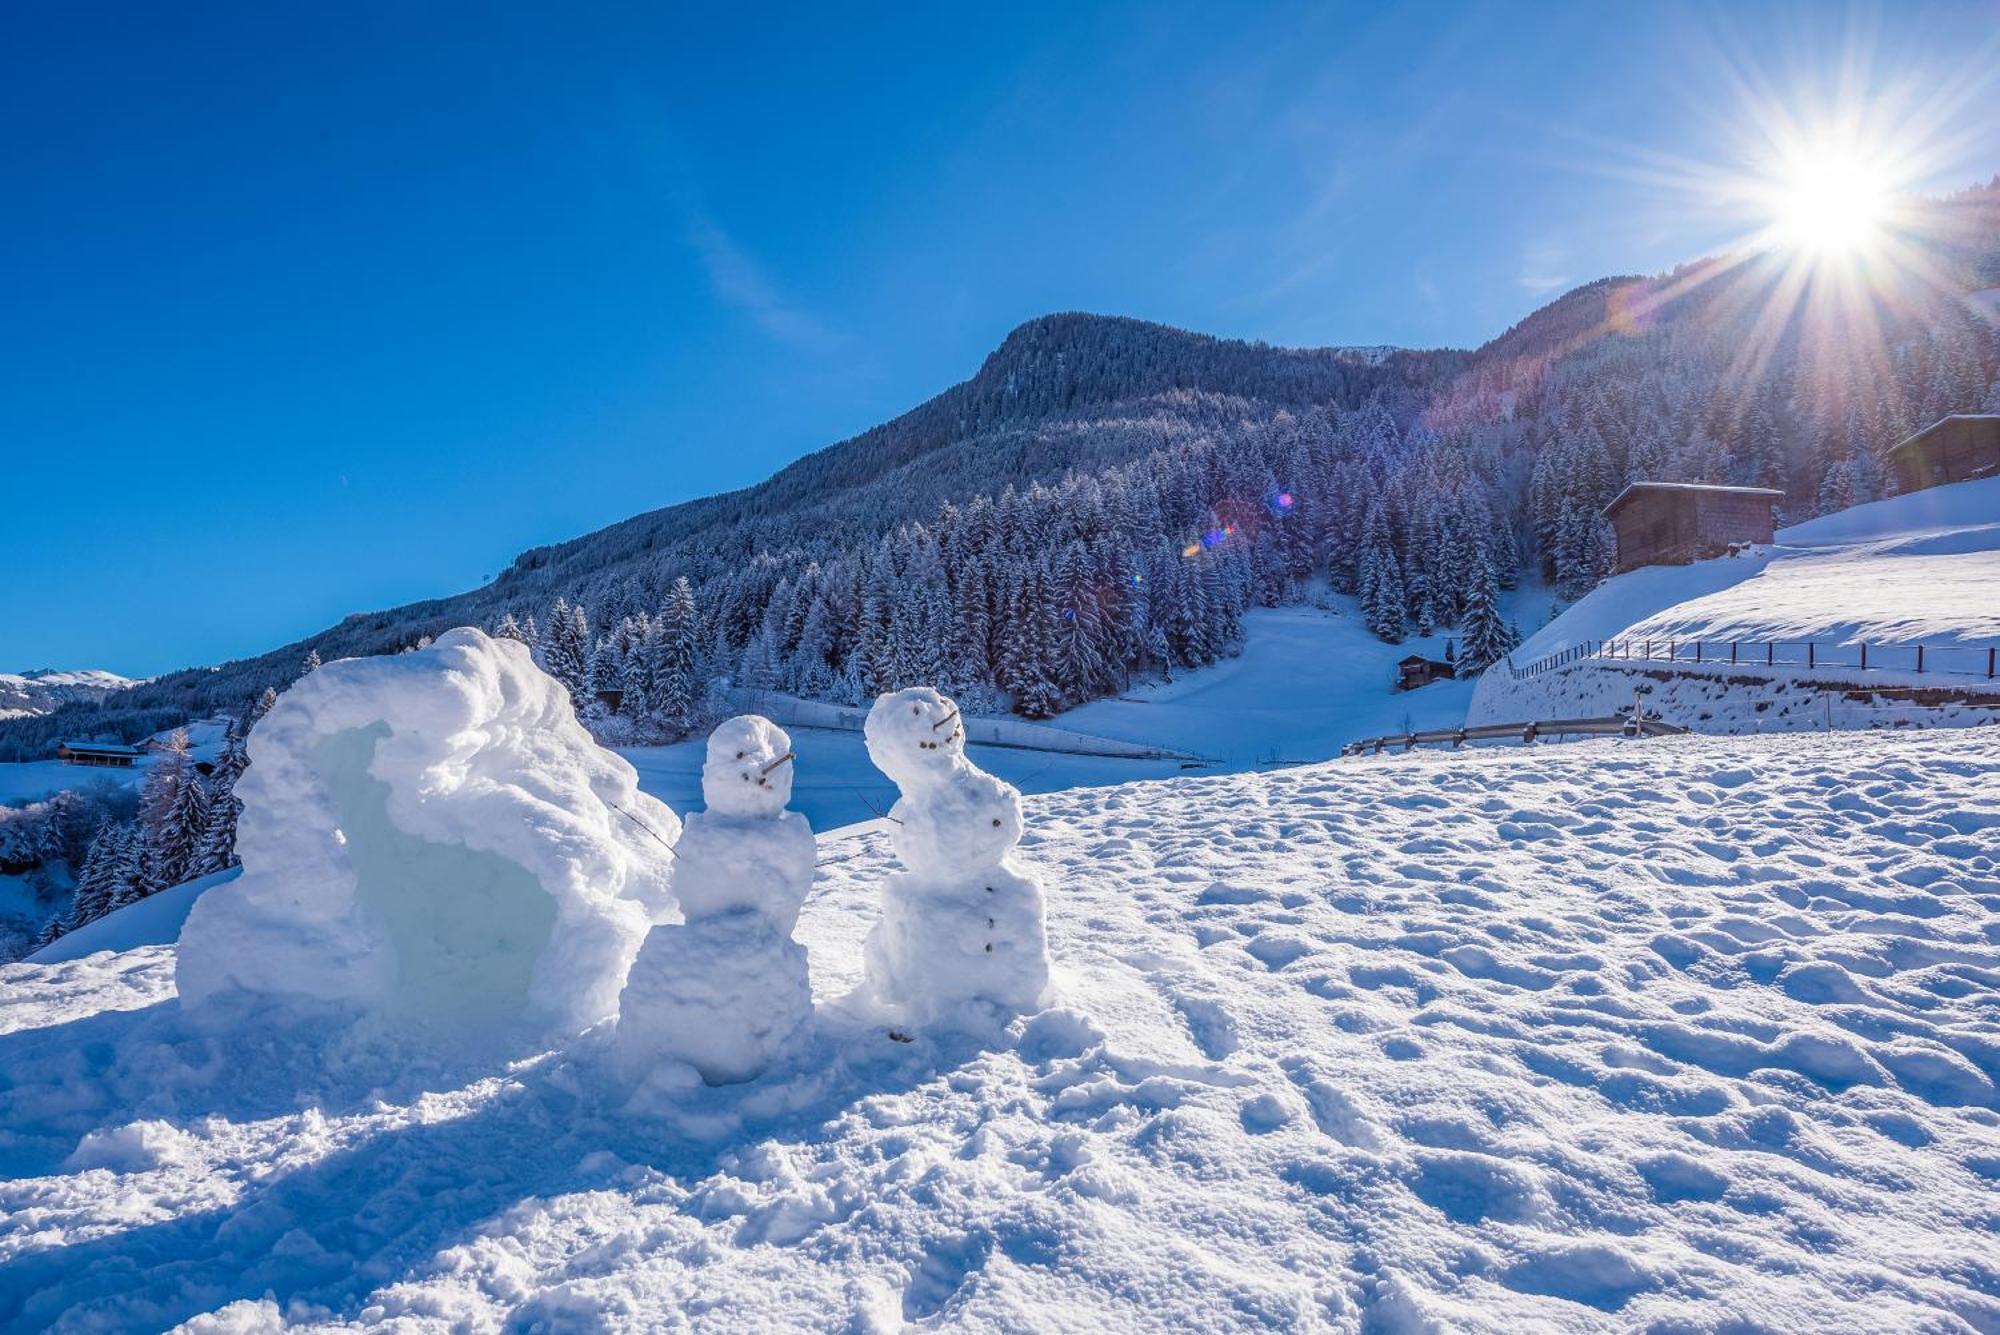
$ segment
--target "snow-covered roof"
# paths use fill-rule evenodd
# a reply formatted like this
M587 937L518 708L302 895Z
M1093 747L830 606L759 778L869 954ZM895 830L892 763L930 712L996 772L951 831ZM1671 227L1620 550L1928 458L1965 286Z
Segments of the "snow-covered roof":
M58 744L63 748L71 751L136 757L142 754L140 748L126 744L105 742L66 740Z
M1732 494L1760 496L1778 499L1785 495L1782 491L1769 488L1686 482L1636 481L1629 484L1605 507L1604 514L1608 517L1621 508L1638 491L1678 491Z
M1948 425L1960 422L1977 422L2000 423L2000 414L1953 414L1943 417L1891 446L1888 453L1893 454L1924 440Z

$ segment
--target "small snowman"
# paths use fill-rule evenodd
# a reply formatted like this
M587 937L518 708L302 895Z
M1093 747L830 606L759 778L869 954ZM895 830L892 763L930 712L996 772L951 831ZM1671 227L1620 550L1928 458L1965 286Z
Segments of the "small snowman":
M616 1062L629 1076L642 1079L662 1056L688 1062L711 1086L751 1080L764 1071L812 1014L806 951L790 937L814 874L816 842L804 816L786 809L792 789L792 747L787 733L762 717L745 715L720 724L709 740L702 781L706 810L689 815L675 849L674 888L686 922L654 926L630 970L621 998L615 1045Z
M879 1001L917 1024L977 1029L1040 1006L1049 987L1042 887L1011 864L1008 856L1023 835L1020 795L1016 789L975 766L964 753L965 735L955 703L930 688L912 688L879 697L865 722L864 735L870 759L898 785L901 795L891 811L893 847L906 869L885 885L881 916L865 944L866 985Z

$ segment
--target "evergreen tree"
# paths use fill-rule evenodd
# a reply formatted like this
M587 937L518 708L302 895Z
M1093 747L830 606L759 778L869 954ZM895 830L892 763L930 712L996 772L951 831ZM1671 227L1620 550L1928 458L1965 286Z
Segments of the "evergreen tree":
M52 944L66 933L67 928L62 915L58 914L50 917L43 925L35 940L33 949L38 951Z
M1458 659L1460 675L1472 675L1483 671L1506 656L1516 646L1517 638L1500 616L1497 599L1497 579L1491 564L1482 551L1477 562L1463 625L1464 645Z
M186 729L176 729L154 757L141 790L137 856L151 886L156 890L177 883L166 875L185 870L185 850L181 851L178 866L167 850L180 837L175 825L183 799L181 790L195 773L189 754L190 744Z
M697 679L699 616L692 589L686 577L677 577L655 626L649 649L649 670L647 674L646 705L652 719L670 735L681 738L691 730L700 696L700 684Z
M209 811L189 872L190 877L206 876L226 869L236 863L235 845L238 820L243 804L235 795L236 782L248 766L247 753L241 736L232 724L226 736L222 752L208 781Z
M492 632L495 638L508 639L524 644L530 644L529 637L511 611L503 614Z
M67 925L70 931L110 912L117 885L122 839L119 827L107 821L98 831L89 846L81 872L76 882Z
M158 832L157 841L152 849L153 860L148 879L155 890L183 883L196 874L197 851L210 823L211 807L207 786L198 772L189 765L177 786L174 803Z
M110 907L115 910L139 901L160 888L152 882L147 865L146 835L142 827L134 825L119 829L112 866Z

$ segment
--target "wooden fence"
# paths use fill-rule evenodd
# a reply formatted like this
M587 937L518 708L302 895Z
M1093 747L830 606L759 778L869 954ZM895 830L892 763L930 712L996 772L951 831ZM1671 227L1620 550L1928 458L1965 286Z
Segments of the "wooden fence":
M1669 663L1751 667L1802 667L1815 670L1838 669L1995 678L2000 674L2000 647L1886 643L1830 644L1816 641L1756 640L1613 639L1585 641L1522 666L1503 660L1512 681L1528 678L1584 660Z
M1685 734L1688 730L1654 718L1616 715L1603 718L1547 720L1438 729L1366 738L1349 743L1340 751L1343 757L1381 753L1394 747L1407 751L1419 745L1448 743L1455 748L1469 741L1509 741L1532 744L1543 738L1570 736L1601 736L1648 737Z

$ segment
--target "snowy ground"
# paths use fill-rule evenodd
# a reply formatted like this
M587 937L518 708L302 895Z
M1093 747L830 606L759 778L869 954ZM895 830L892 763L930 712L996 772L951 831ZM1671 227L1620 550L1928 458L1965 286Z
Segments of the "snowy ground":
M1949 647L1929 661L1930 672L1985 671L1984 646L2000 643L2000 477L1930 489L1842 511L1777 532L1775 545L1740 556L1677 566L1648 566L1608 580L1514 651L1513 662L1525 665L1578 643L1606 639L1699 641L1726 646L1729 641L1817 641L1823 645L1923 643Z
M0 1324L149 1329L215 1310L349 1329L896 1329L904 1322L980 1329L1985 1330L2000 1328L1995 1077L2000 1069L2000 734L1680 739L1406 757L1077 791L1030 800L1024 859L1047 881L1061 1001L993 1047L890 1042L840 1009L889 859L878 834L853 830L822 840L820 878L802 921L822 1008L813 1049L751 1087L694 1091L666 1124L627 1117L606 1090L593 1046L500 1069L360 1055L300 1032L202 1034L179 1017L165 946L0 971Z
M1350 740L1376 733L1453 725L1463 720L1473 683L1442 682L1408 694L1390 690L1396 660L1412 652L1442 657L1447 635L1389 646L1370 634L1353 614L1351 600L1339 599L1344 614L1305 607L1251 610L1245 617L1245 643L1241 655L1169 683L1138 687L1123 697L1083 705L1053 720L1059 730L1198 755L1203 772L1232 772L1333 757ZM869 763L858 733L788 725L800 750L794 804L820 829L830 829L885 813L896 797L895 787ZM975 741L967 750L977 764L1030 794L1178 776L1190 768L1177 761L1140 760L980 745ZM699 739L670 746L619 749L640 772L642 788L679 810L698 804L704 742ZM1547 593L1533 588L1513 597L1513 613L1525 620L1546 610ZM1036 727L1009 719L1016 740L1033 743Z

